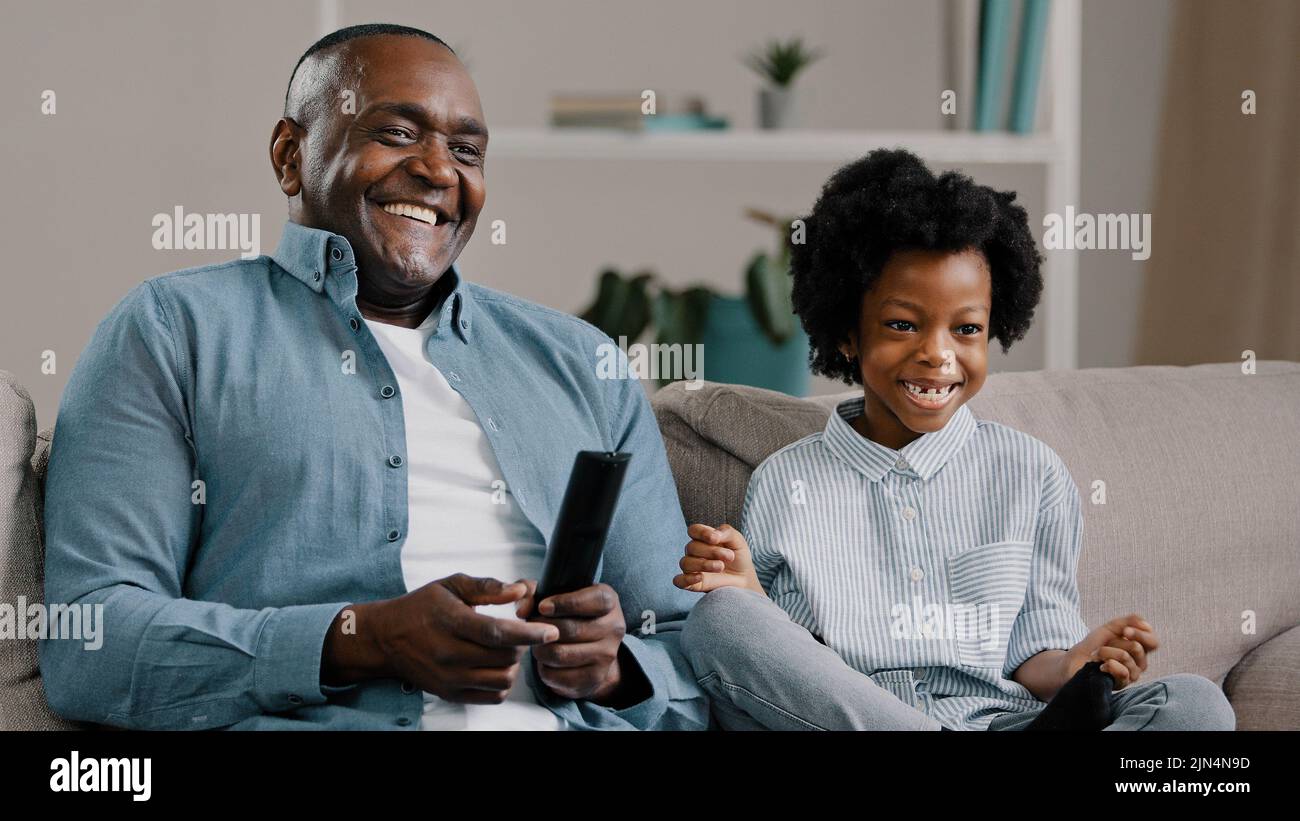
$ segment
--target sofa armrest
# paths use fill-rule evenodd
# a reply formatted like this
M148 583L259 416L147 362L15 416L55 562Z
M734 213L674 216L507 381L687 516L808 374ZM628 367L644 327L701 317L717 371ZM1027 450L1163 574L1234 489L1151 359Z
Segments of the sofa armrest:
M1224 682L1224 691L1232 704L1237 716L1237 730L1300 730L1300 624L1262 643L1244 657L1227 675Z
M31 461L36 451L36 431L34 407L30 395L13 374L0 370L0 603L14 610L14 619L27 619L27 613L16 609L22 600L30 604L43 602L43 555L41 530L42 508L38 479ZM0 638L0 730L48 730L72 728L76 726L53 713L48 706L40 676L37 641L33 639Z

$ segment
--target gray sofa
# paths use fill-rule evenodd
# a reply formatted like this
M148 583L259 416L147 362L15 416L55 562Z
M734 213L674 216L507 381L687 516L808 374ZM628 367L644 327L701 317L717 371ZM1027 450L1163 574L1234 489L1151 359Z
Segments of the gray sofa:
M1244 375L1237 364L994 374L970 405L975 414L1023 430L1049 443L1070 467L1084 502L1085 530L1080 585L1085 620L1091 625L1114 615L1138 610L1155 624L1164 644L1152 658L1148 677L1193 671L1221 683L1237 712L1239 729L1300 729L1300 362L1259 362L1256 374ZM750 471L776 448L822 428L837 397L802 399L752 388L708 383L694 392L677 383L656 393L653 401L688 521L737 523ZM41 489L52 432L37 432L30 396L9 373L0 370L0 604L42 600ZM51 713L43 696L34 642L5 639L0 640L0 729L53 729L74 727ZM1091 504L1093 481L1106 482L1106 504Z
M1300 417L1300 362L1258 362L1256 374L1244 375L1238 363L994 374L969 405L975 416L1006 424L1043 440L1063 458L1079 488L1084 510L1084 543L1079 572L1083 617L1090 627L1122 613L1140 612L1156 627L1163 645L1151 657L1146 679L1179 672L1195 672L1221 684L1236 711L1239 729L1300 729ZM679 381L657 392L652 399L688 522L738 524L751 470L775 449L824 428L833 404L862 390L808 400L742 386L708 383L693 392ZM1105 504L1092 504L1095 480L1105 482Z

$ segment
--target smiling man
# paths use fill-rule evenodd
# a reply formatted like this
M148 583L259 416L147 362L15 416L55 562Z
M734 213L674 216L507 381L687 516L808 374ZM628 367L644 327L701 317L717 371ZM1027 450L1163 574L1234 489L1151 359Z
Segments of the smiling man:
M427 31L372 24L339 30L313 45L295 67L269 152L291 219L273 256L181 271L142 282L100 324L70 379L61 405L46 479L46 600L104 605L104 645L95 653L69 642L42 642L41 665L49 704L65 717L135 728L520 728L703 729L709 709L677 644L692 595L668 585L686 529L656 422L638 381L597 378L598 351L609 337L571 316L468 282L453 264L472 235L484 202L488 131L474 84L452 50ZM535 603L532 595L574 457L578 450L623 450L633 455L596 586Z

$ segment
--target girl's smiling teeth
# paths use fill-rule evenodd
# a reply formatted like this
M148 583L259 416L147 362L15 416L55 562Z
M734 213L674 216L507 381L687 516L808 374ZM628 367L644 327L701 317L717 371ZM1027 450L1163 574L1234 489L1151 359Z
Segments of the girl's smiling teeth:
M944 406L957 391L962 383L958 382L948 384L941 387L921 385L903 380L899 380L910 400L923 407L935 408Z

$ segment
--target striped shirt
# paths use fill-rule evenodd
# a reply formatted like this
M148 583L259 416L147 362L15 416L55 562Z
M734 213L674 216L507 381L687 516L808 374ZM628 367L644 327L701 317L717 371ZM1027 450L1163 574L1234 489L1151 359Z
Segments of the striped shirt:
M1080 615L1076 575L1081 546L1082 517L1079 493L1062 459L1041 440L1006 426L978 418L963 404L940 431L926 433L896 451L862 436L849 423L864 410L860 396L838 404L823 431L805 437L771 454L753 473L746 493L741 529L750 545L759 580L771 599L852 667L904 701L953 729L985 729L996 715L1039 708L1043 702L1009 677L1023 661L1046 649L1069 649L1089 633Z

